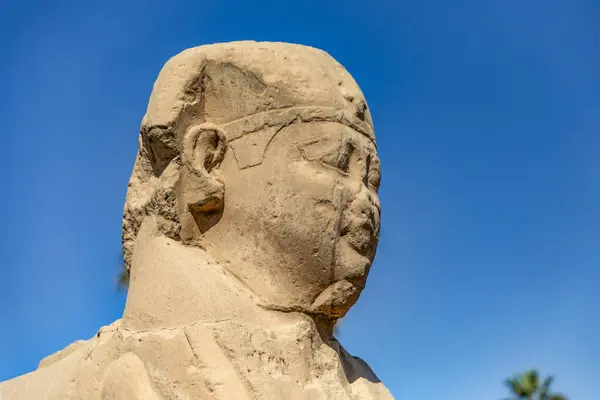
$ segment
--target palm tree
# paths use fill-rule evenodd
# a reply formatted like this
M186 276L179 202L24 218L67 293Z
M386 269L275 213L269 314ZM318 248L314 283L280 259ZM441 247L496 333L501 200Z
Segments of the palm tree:
M529 370L517 375L510 379L507 379L505 382L514 397L511 397L510 400L567 400L567 397L561 394L551 393L550 388L554 378L551 376L545 378L541 386L538 371L534 369L533 370Z
M120 290L127 290L129 285L129 280L130 276L126 269L124 267L119 274L117 278L117 288Z
M123 254L121 251L119 258L119 269L120 271L116 277L116 281L117 289L126 291L129 286L130 275L128 271L125 266L125 263Z

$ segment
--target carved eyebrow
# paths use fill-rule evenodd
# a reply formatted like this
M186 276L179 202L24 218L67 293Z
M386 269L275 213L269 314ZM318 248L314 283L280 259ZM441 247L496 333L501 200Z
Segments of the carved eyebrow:
M337 138L325 137L319 137L298 143L297 147L301 152L304 157L309 160L314 160L341 149L342 143L341 137Z
M258 113L236 120L222 124L221 126L226 132L228 137L228 141L234 141L248 134L270 128L274 129L276 133L287 126L297 123L320 122L335 122L346 126L369 138L376 148L376 144L373 129L371 125L359 119L347 111L331 107L315 106L310 107L290 107Z

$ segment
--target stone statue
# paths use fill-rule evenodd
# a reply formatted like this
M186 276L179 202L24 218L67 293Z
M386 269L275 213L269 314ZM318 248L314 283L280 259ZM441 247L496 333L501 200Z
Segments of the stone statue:
M123 220L123 247L130 283L124 316L86 341L79 341L42 360L36 371L0 384L1 399L392 399L391 395L363 360L349 355L333 336L333 324L352 307L364 287L376 248L381 223L378 193L380 170L370 112L358 86L345 69L324 51L300 45L248 41L203 46L182 51L166 63L155 82L139 138L139 150L128 188Z

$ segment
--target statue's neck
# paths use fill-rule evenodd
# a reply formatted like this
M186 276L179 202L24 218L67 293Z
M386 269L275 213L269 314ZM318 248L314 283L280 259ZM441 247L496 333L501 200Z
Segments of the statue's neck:
M288 321L295 318L289 312L294 310L281 309L265 302L252 292L230 272L215 260L204 250L195 246L188 246L167 237L159 231L153 218L146 218L138 233L131 265L131 274L126 305L122 320L122 327L134 331L173 328L199 323L207 323L231 320L242 323L252 321L253 326L262 321L268 324ZM323 339L328 340L333 336L333 324L330 319L311 316L315 328Z
M211 322L239 318L243 319L261 311L254 301L252 294L213 260L202 249L187 246L159 234L151 223L140 228L132 261L131 276L127 300L123 318L124 327L133 330L143 330L161 328L169 328L201 322Z

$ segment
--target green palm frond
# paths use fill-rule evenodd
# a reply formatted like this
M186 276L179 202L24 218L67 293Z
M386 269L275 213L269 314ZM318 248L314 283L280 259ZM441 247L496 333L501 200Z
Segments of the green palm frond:
M549 400L550 392L550 387L553 381L553 376L550 376L545 379L540 388L539 392L539 396L540 400Z
M119 274L118 278L117 285L120 290L127 290L129 285L130 276L128 272L124 267Z
M129 286L130 280L130 275L126 267L123 253L121 251L118 258L119 268L119 272L116 278L116 284L118 290L127 290Z
M504 381L505 384L511 392L512 395L516 396L516 400L568 400L564 395L552 393L550 388L554 380L553 376L546 377L540 385L540 376L537 370L531 369Z
M539 376L537 370L529 370L520 376L520 381L522 385L526 390L529 396L536 393L539 387Z
M548 400L567 400L569 399L565 396L560 394L554 394L549 397L548 396Z
M512 394L519 398L528 397L531 393L529 389L526 381L524 380L522 375L513 377L512 379L507 379L505 382Z

